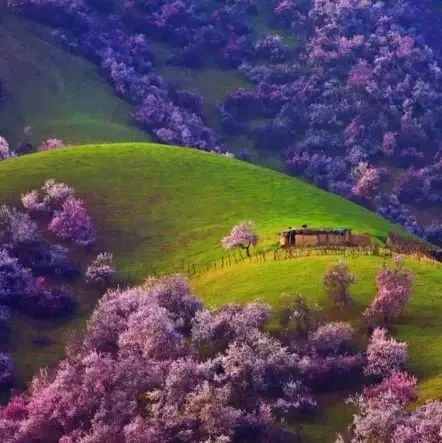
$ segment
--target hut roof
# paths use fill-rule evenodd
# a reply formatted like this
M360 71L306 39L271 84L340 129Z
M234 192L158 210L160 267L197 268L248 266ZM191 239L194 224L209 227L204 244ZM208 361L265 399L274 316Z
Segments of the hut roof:
M292 233L296 234L305 235L331 234L338 234L342 235L347 232L351 232L351 228L291 228L281 232L284 234Z

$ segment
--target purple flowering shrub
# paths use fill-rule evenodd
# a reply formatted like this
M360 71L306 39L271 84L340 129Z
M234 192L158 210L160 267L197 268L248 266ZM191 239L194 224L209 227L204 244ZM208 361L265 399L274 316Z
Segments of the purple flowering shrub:
M44 277L40 277L35 280L32 287L25 296L22 297L20 301L20 308L24 311L39 317L52 317L69 314L75 309L76 303L74 298L67 289L59 287L49 287Z
M12 207L4 205L0 207L0 243L3 247L12 248L24 243L38 240L39 236L38 229L36 224L27 213L21 212Z
M32 290L33 282L33 278L30 269L22 267L17 258L11 256L6 249L0 249L0 304L17 305L22 297L27 294Z
M14 379L14 365L10 355L2 352L0 352L0 387L4 388L10 386Z
M97 255L96 259L89 265L85 273L86 281L93 283L102 284L109 284L112 278L115 274L116 270L113 263L113 254L108 252L104 252Z
M352 327L348 323L340 322L334 322L330 323L327 323L321 326L309 336L310 344L318 354L328 355L332 354L336 355L343 351L349 349L354 331Z
M396 443L405 443L422 442L435 443L440 441L442 426L442 402L437 400L433 401L428 401L422 406L410 411L408 404L416 398L416 379L405 373L393 373L390 377L381 382L378 386L373 386L367 389L360 395L350 400L357 407L357 412L354 417L351 429L352 442L367 441L390 441Z
M371 375L379 377L385 377L392 373L401 369L405 365L407 358L407 343L399 342L393 338L389 338L385 329L379 328L375 328L370 339L367 349L367 362L363 372L367 375Z
M9 144L5 138L1 136L0 137L0 161L8 158L11 156L11 152Z
M22 195L21 200L24 207L29 213L46 212L51 214L56 210L60 209L63 203L68 199L74 197L74 189L66 184L59 182L57 182L53 179L48 179L41 188L40 190L34 190Z
M71 240L75 243L82 246L88 246L94 243L96 238L95 229L91 219L86 210L84 201L80 198L76 198L74 189L63 183L59 183L52 179L48 179L40 190L34 190L22 195L21 200L24 207L31 214L40 212L49 214L51 218L49 224L48 229L57 236L65 240Z
M85 207L84 201L77 198L68 198L62 205L61 209L55 212L48 228L51 231L58 237L71 240L75 243L82 246L88 246L95 242L96 238L95 229Z
M228 325L238 333L226 335L224 350L207 357L192 344L196 331L182 327L183 305L191 325L198 315L200 338L206 322L204 312L208 313L194 297L186 281L179 275L149 281L140 287L107 291L89 320L84 341L71 350L53 373L44 371L35 377L28 394L19 399L15 398L0 411L0 437L13 443L27 439L42 441L48 439L73 439L77 435L87 435L92 439L127 441L171 441L179 435L186 435L190 441L222 440L227 435L232 442L243 441L243 436L252 436L255 442L278 441L283 432L279 424L287 416L310 413L317 405L303 381L303 372L297 354L261 330L270 310L260 305L237 307ZM214 322L210 314L207 321Z

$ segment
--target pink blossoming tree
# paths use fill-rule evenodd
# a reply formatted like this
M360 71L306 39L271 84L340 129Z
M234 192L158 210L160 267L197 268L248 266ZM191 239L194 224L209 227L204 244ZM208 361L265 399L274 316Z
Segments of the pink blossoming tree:
M407 358L407 344L403 342L398 342L393 338L389 338L385 329L379 328L375 328L367 348L367 361L364 370L365 374L381 377L385 377L395 371L399 370L405 365Z
M91 264L86 271L86 281L99 284L109 284L116 271L115 267L113 263L113 254L108 252L104 252L97 255L96 259Z
M393 267L384 267L378 272L376 280L377 292L375 297L370 307L364 312L364 316L375 321L383 323L387 323L400 314L403 310L412 293L412 285L413 277L411 272L404 269L401 261L396 261Z
M243 221L233 227L229 235L225 236L222 240L222 245L225 249L229 249L240 248L246 251L247 256L250 256L250 247L256 244L258 240L258 236L255 232L255 224L251 221Z
M43 142L38 148L38 151L48 151L57 149L61 148L65 146L63 140L55 138L49 138Z
M76 198L68 198L62 205L61 210L56 211L48 227L55 235L63 239L68 239L73 241L77 244L83 246L88 246L95 242L95 229L84 205L83 200Z

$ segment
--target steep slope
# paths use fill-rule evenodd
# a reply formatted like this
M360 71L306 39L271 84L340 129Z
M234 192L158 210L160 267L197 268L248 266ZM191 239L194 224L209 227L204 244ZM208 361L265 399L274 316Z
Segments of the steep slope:
M14 146L26 126L32 126L35 143L51 136L62 138L71 143L75 143L138 140L148 140L148 136L134 127L130 122L131 106L115 96L112 89L99 74L93 64L63 50L52 38L49 29L9 14L2 13L0 5L0 78L4 83L5 100L0 107L0 134L8 138Z

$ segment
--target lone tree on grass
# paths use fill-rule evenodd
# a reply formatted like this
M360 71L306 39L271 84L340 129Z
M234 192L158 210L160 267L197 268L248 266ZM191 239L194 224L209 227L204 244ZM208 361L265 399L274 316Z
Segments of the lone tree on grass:
M340 260L338 263L332 265L328 268L323 276L323 281L326 295L334 302L344 307L349 305L352 300L349 293L349 286L355 282L355 275L350 270L347 264Z
M229 235L225 236L222 240L222 245L225 249L229 249L240 248L245 250L248 257L250 257L250 247L257 244L258 238L257 234L255 232L255 224L251 221L243 221L233 227Z
M370 319L374 320L378 323L387 323L400 314L411 296L413 276L412 273L404 269L401 261L397 260L393 267L384 267L378 273L376 279L377 293L370 307L364 312L364 316Z

